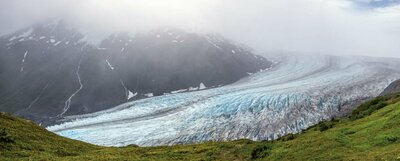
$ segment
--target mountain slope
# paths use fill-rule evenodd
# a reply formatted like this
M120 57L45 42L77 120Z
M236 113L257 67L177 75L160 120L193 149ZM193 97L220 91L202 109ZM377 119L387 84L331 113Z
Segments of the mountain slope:
M86 42L86 37L63 20L57 20L49 23L37 24L0 38L0 110L16 114L46 125L50 124L64 116L89 113L107 109L132 100L172 93L203 89L209 87L224 85L232 83L247 75L267 68L271 66L271 62L260 56L252 54L250 50L244 49L227 40L218 43L201 34L189 33L183 31L157 30L157 34L151 33L140 33L135 36L130 36L126 33L113 35L103 41L99 48ZM171 37L172 31L175 37L180 36L179 42L173 42L164 38L165 34ZM221 46L215 46L217 43Z
M376 98L361 105L356 110L349 118L324 122L317 125L309 129L303 134L299 134L296 139L285 142L278 142L277 148L273 149L268 159L275 160L282 158L286 160L291 160L295 159L302 160L392 160L399 159L400 155L400 123L400 94L394 94ZM357 117L360 113L364 113L362 117ZM375 106L385 104L379 108Z
M57 160L395 160L400 158L400 94L392 94L385 96L379 97L363 104L357 108L357 111L347 118L323 122L308 129L299 134L286 136L274 141L269 141L255 142L247 140L240 140L228 142L209 142L200 144L151 147L140 147L132 146L116 148L110 147L100 147L61 137L49 132L33 123L1 113L0 118L0 160ZM384 104L384 106L376 106Z
M182 30L173 28L161 28L147 33L139 33L134 36L132 36L127 33L118 33L111 36L102 42L100 47L107 57L107 61L110 65L110 69L119 74L128 89L139 96L148 93L157 96L177 90L183 91L190 88L199 88L201 83L203 87L215 87L232 83L248 75L248 73L254 73L270 67L271 63L261 56L253 55L250 51L223 38L215 35L205 35L186 32Z
M29 157L50 158L56 156L62 157L63 156L75 155L87 150L99 149L99 146L92 145L82 142L69 139L62 137L50 132L34 123L34 122L22 119L3 113L0 113L0 160L8 159L9 160L14 160L18 158L23 159L23 158L27 159Z
M397 80L393 82L386 88L385 89L381 94L382 95L388 94L391 93L395 93L400 92L400 80Z
M50 23L36 25L22 30L10 35L5 36L0 39L0 58L3 62L0 67L2 72L0 75L0 83L4 90L0 91L0 110L15 113L26 117L36 121L43 121L42 116L54 117L63 112L70 107L68 98L79 89L77 70L83 55L86 51L87 44L84 40L84 36L73 29L68 27L63 21L55 21Z

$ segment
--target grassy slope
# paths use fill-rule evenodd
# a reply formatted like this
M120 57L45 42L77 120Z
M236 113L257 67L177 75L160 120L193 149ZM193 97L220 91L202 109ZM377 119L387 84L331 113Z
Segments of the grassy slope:
M300 134L286 136L276 141L268 142L267 141L257 142L246 140L242 140L227 142L210 142L201 144L151 147L124 147L118 148L97 146L61 137L51 133L31 122L4 114L0 114L0 160L115 160L253 160L354 160L400 160L400 94L394 94L372 100L360 106L353 113L351 117L338 120L323 122L306 130Z

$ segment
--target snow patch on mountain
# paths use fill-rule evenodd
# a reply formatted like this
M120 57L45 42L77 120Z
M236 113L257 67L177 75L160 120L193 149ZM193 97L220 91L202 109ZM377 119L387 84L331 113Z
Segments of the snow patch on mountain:
M208 88L203 84L205 83L200 83L199 88L200 90Z
M127 100L128 100L136 96L137 96L138 93L136 92L134 93L129 90L128 91L128 95Z
M20 72L23 72L24 70L24 65L26 57L28 53L28 52L27 50L24 54L21 64L21 67Z
M57 41L59 42L54 43L54 46L56 46L61 43L61 41Z
M113 70L114 70L114 68L106 58L106 62L110 69Z
M21 34L16 36L12 36L9 40L10 41L12 41L16 39L27 37L31 35L33 31L33 28L29 28L29 29Z
M68 98L65 102L65 105L61 113L56 116L58 117L62 117L69 109L71 104L72 98L82 90L83 86L82 81L80 75L80 70L82 59L82 57L79 61L77 68L75 73L77 77L79 85L79 88L73 93Z
M181 89L179 90L171 91L170 93L172 94L184 92L188 90L189 89Z
M153 97L154 96L153 93L148 93L144 94L146 97Z

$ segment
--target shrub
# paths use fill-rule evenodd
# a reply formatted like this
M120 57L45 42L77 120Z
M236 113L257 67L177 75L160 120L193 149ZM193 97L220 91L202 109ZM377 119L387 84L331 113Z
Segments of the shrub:
M72 152L62 147L62 148L57 149L55 150L55 154L60 157L73 156L78 156L79 154L75 152Z
M253 159L257 159L267 157L270 153L271 148L272 150L271 146L267 145L259 145L253 149L251 154L252 158Z
M0 130L0 143L15 143L14 139L8 134L4 128L3 128L1 129Z
M125 147L140 147L138 145L134 144L130 144Z
M392 143L397 141L399 138L395 136L386 136L385 138L387 141Z
M333 125L337 122L328 121L326 122L322 122L318 124L318 130L321 132L325 131L333 127L335 126Z
M329 126L324 123L323 123L319 125L319 131L321 132L325 131L329 129Z
M400 100L400 98L399 94L388 94L390 95L381 96L366 102L357 107L352 113L349 118L352 120L363 118L372 114L373 112L378 110L388 105Z
M289 133L291 134L288 134L278 139L278 140L282 141L286 142L284 141L289 141L294 139L298 136L295 134Z
M348 135L355 134L357 132L352 130L351 130L347 130L343 132L343 134Z

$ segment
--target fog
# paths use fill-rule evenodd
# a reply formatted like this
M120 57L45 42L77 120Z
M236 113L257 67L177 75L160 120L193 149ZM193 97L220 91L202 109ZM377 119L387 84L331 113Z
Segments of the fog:
M218 0L150 0L142 1L122 0L116 1L106 0L0 0L0 35L8 34L35 23L56 18L62 18L69 22L79 30L85 34L95 43L114 32L127 31L134 33L156 28L160 26L168 26L177 27L196 32L213 32L218 33L237 42L246 44L259 53L285 52L298 53L309 53L347 55L363 55L385 57L400 57L400 5L394 0L311 0L252 0L240 1Z

